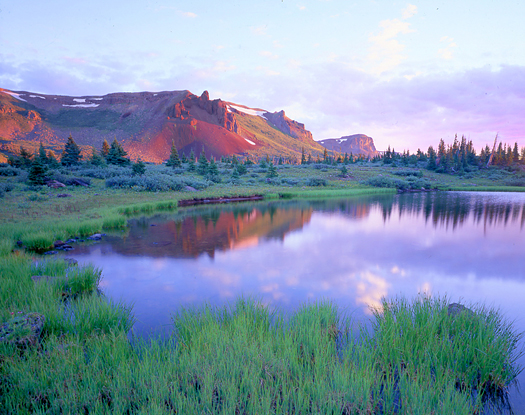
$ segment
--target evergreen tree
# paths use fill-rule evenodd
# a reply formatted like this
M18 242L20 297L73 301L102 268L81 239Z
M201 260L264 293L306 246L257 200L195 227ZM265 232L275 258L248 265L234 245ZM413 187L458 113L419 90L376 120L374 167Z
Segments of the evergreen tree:
M196 170L196 167L194 158L188 158L188 171L192 172Z
M307 163L310 164L312 163L312 157L311 152L308 156Z
M106 159L109 164L120 165L126 165L130 163L129 158L126 158L127 153L120 144L115 137L111 145Z
M348 171L345 164L343 163L341 170L341 175L342 177L346 177L348 173Z
M170 156L166 164L166 166L175 168L177 167L181 167L182 165L177 149L174 144L172 144Z
M246 166L253 165L254 163L250 158L249 154L247 155L246 156L246 160L245 158L244 165Z
M38 158L39 158L42 164L47 165L49 161L44 148L42 142L40 142Z
M203 148L198 160L198 165L197 170L199 174L203 175L203 176L207 174L209 165Z
M104 139L104 140L101 151L101 155L106 159L107 159L110 149L110 147L106 139Z
M45 184L47 168L46 164L38 157L36 157L32 163L29 173L28 177L28 181L33 185L43 185Z
M103 157L99 154L94 146L92 146L92 155L89 163L95 166L101 166L105 164L105 161Z
M207 178L212 181L217 183L221 181L220 179L218 167L213 157L212 157L207 168Z
M513 163L519 163L520 157L519 151L518 148L518 144L516 141L512 152L513 154Z
M20 146L20 163L21 167L31 167L32 163L31 157L32 158L31 154L22 146Z
M191 149L189 157L189 159L193 160L195 163L195 154L193 149Z
M307 162L306 158L305 153L304 147L302 147L302 153L301 160L301 164L306 164Z
M238 170L235 166L233 169L231 178L234 180L238 180L240 179L240 175Z
M437 159L437 164L439 165L446 154L446 147L443 139L441 138L438 146Z
M231 161L231 165L234 169L239 163L239 162L237 158L234 153L234 155L232 155Z
M521 150L521 155L520 162L521 164L525 164L525 147L522 147Z
M429 146L429 147L427 151L428 157L427 169L430 170L436 170L437 165L436 162L436 153L432 146Z
M145 165L142 161L140 157L139 157L136 163L133 163L132 168L132 175L144 175L145 173Z
M268 178L273 178L278 177L278 173L276 168L272 162L271 161L268 165L268 170L266 176Z
M59 167L60 165L53 151L51 150L49 150L47 155L48 165L51 169L55 169Z
M323 161L324 163L328 163L328 153L326 148L325 147L323 154Z
M283 165L283 160L282 156L279 156L278 163L279 165Z
M61 160L62 165L66 166L70 166L80 164L80 160L82 159L81 151L80 149L73 139L70 134L65 145Z
M259 162L260 169L261 168L267 168L267 163L265 159L263 158L261 158Z
M181 157L181 161L182 163L186 163L188 162L188 158L186 156L184 152L183 152Z
M236 167L237 170L240 175L246 174L247 172L247 168L245 164L241 163L239 163Z

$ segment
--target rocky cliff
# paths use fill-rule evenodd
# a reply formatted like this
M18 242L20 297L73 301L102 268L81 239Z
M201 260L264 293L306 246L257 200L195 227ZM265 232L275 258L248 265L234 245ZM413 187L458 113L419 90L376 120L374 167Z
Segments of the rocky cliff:
M327 149L341 153L344 153L356 155L360 154L372 157L378 154L372 138L363 134L356 134L354 135L346 136L336 139L328 139L320 140L317 142Z
M311 132L305 129L305 125L296 121L292 120L286 116L284 110L280 110L282 111L272 113L266 112L263 115L263 117L273 124L276 128L288 135L301 141L308 142L314 139L313 138Z

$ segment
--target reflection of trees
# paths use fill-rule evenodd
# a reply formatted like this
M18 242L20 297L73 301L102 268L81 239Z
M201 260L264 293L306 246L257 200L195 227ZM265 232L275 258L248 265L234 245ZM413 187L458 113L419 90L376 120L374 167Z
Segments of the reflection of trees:
M387 221L391 217L393 210L398 211L399 217L406 216L416 216L421 214L436 227L441 226L455 228L462 225L468 220L486 226L503 226L519 224L522 229L525 224L525 203L521 201L495 201L481 194L447 193L436 193L417 193L400 195L391 202L381 205L383 220Z

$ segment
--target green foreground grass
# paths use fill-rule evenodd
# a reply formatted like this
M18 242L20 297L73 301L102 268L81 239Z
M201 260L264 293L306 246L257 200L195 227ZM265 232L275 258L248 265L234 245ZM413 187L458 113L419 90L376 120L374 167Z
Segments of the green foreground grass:
M384 303L375 313L373 333L369 333L353 324L352 320L341 316L336 307L328 301L306 304L290 316L271 311L253 299L239 299L228 306L178 310L173 315L173 335L167 339L128 339L127 334L134 321L130 307L108 301L95 290L101 272L91 267L79 269L57 260L34 262L25 255L1 257L1 320L8 321L21 312L38 312L46 317L40 348L21 349L12 344L0 343L0 412L4 414L58 413L179 414L207 413L214 414L358 414L429 413L472 414L504 393L518 373L516 347L520 337L496 311L471 305L475 314L463 313L454 318L447 314L447 300L422 297L409 301L398 299ZM34 283L30 277L35 274L57 276L53 281Z
M397 185L432 189L507 190L508 174L494 170L472 173L467 177L452 176L413 169L409 171L367 163L347 165L348 174L342 177L337 166L278 166L279 178L266 179L264 169L253 165L244 176L230 180L231 171L222 166L220 183L204 182L195 173L181 172L187 179L201 186L198 191L146 191L149 184L126 188L109 186L103 179L91 178L91 186L55 189L29 187L14 177L0 177L0 184L13 187L0 198L0 324L12 321L21 313L38 312L46 318L40 347L21 350L13 345L0 343L0 413L134 413L220 413L229 414L276 413L305 414L474 413L488 400L503 395L519 370L516 365L518 336L496 311L474 306L475 316L462 315L454 320L447 315L445 299L419 298L409 302L402 299L386 302L376 314L373 333L367 333L343 317L330 302L305 305L292 316L274 315L256 301L241 299L224 309L174 310L174 334L169 340L137 339L130 343L127 335L134 322L130 306L109 301L97 291L101 271L91 267L79 269L59 260L46 261L29 253L50 248L54 241L126 227L128 217L175 209L180 199L261 194L267 199L337 197L378 193L394 193ZM53 278L35 284L30 277L42 274ZM147 174L156 175L166 166L148 166ZM85 169L62 174L84 178ZM16 249L19 240L27 251Z

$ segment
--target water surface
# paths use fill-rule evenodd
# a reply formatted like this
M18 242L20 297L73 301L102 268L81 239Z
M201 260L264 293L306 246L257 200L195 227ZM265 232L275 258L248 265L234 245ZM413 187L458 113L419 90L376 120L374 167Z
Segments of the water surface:
M99 243L76 246L68 255L82 262L92 263L103 270L101 287L107 296L133 303L137 319L136 332L144 334L152 330L171 331L170 316L182 306L198 306L204 303L223 304L241 295L258 297L270 307L290 312L307 301L328 298L359 322L366 322L371 316L370 308L379 305L382 297L390 298L401 295L411 298L423 292L433 295L447 295L451 302L481 303L499 308L521 331L525 331L523 300L525 296L525 194L505 193L447 193L443 192L379 196L321 201L280 201L180 209L175 213L130 221L130 228L120 235L108 236ZM512 399L516 407L525 408L523 401L514 391Z

